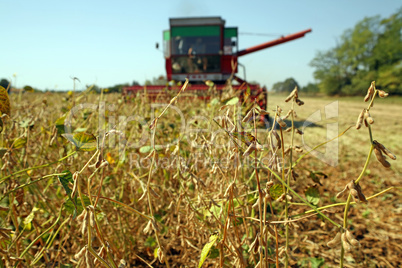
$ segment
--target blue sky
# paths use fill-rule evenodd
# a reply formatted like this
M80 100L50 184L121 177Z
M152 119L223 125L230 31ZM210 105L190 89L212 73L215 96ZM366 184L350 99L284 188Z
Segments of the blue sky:
M143 84L145 80L165 74L163 53L155 49L155 42L162 42L162 31L169 28L169 17L212 16L220 16L226 20L226 26L237 26L240 32L286 35L310 28L314 30L303 38L245 56L240 58L240 62L246 66L247 81L255 81L270 88L275 83L292 76L302 86L314 81L312 68L308 65L318 51L330 49L335 46L340 35L365 17L379 15L384 18L396 12L402 5L402 1L392 0L345 0L267 1L172 0L134 1L123 0L105 1L79 0L61 1L39 0L33 1L11 0L0 0L1 19L0 24L2 40L0 44L1 57L0 68L0 78L11 79L19 88L27 85L41 89L71 89L73 84L71 77L77 77L81 80L76 89L84 89L86 85L94 83L101 87L106 87L121 83L132 83L133 79ZM239 50L280 37L272 36L239 35Z

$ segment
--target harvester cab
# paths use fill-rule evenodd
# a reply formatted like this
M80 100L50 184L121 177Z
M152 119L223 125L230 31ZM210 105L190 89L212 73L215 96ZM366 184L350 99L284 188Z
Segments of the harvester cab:
M225 28L225 21L218 17L206 17L202 18L178 18L170 19L170 29L165 31L163 35L164 54L166 62L167 80L184 81L187 77L191 83L202 83L207 80L220 84L224 83L230 76L232 72L232 66L231 62L234 61L233 64L237 61L237 28L233 27L229 28ZM234 71L238 71L234 65Z
M237 75L238 71L238 58L251 53L296 39L303 37L305 34L312 31L309 29L252 47L242 50L238 49L238 27L225 27L225 21L220 17L190 17L188 18L170 18L170 29L163 31L163 50L168 81L184 81L188 79L191 85L187 88L186 92L192 92L200 98L209 98L208 92L209 86L205 85L205 81L210 81L214 82L216 90L221 90L225 88L225 83L229 78L237 81L239 85L231 85L234 90L240 91L240 98L244 95L241 93L247 90L249 95L248 99L252 101L257 100L262 109L266 109L266 102L267 92L265 88L261 88L258 84L250 84L245 81L245 77L242 78ZM123 93L128 94L145 92L153 100L157 99L171 92L178 91L180 87L174 85L160 86L137 86L125 87Z

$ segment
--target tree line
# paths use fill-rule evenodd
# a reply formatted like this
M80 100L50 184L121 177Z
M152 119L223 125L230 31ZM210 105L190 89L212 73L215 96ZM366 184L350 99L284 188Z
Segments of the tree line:
M360 21L351 29L347 29L340 37L336 46L326 51L319 51L309 64L315 68L314 75L317 83L311 83L301 89L308 92L320 92L330 95L356 95L361 94L367 90L368 84L372 81L376 81L377 88L381 88L394 95L402 95L402 7L398 11L387 18L382 18L379 16L367 17ZM297 83L293 78L289 78L284 81L274 84L272 90L278 92L284 92L291 91Z

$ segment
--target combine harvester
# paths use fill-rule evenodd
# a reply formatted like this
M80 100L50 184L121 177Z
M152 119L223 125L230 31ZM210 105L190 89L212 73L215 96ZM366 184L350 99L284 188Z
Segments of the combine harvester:
M238 31L237 27L225 27L225 21L220 17L197 17L193 18L174 18L170 19L170 29L163 32L163 47L167 77L168 81L184 82L188 78L190 83L186 90L186 95L196 96L202 99L210 99L210 90L213 84L214 90L220 91L231 86L233 90L238 91L241 100L247 90L248 100L253 101L256 99L261 108L266 109L267 99L267 92L265 88L261 88L259 84L250 84L245 81L245 77L241 78L237 75L238 71L238 58L245 55L303 37L307 33L311 32L311 29L285 36L275 40L242 50L238 51ZM139 86L129 86L123 88L123 94L127 96L130 95L146 94L152 101L165 100L177 94L180 89L179 85L169 85L163 86L159 85ZM232 85L232 80L236 80L239 85Z

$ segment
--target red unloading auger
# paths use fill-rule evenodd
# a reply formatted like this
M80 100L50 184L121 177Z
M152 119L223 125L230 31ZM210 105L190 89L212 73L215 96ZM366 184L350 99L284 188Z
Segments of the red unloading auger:
M283 36L277 39L273 40L245 49L239 51L236 55L236 63L238 57L246 55L255 52L274 46L287 42L300 38L304 37L305 35L306 34L312 32L312 28L292 34L285 36ZM236 75L235 74L233 78L241 84L247 82L240 78Z
M278 39L274 40L258 45L239 51L237 54L238 57L252 53L263 49L267 48L284 43L290 41L303 37L304 37L304 35L312 31L312 29L307 29L307 30L284 36Z
M287 42L303 37L308 33L312 31L312 29L311 28L306 30L285 36L282 36L282 37L275 40L270 41L245 49L241 50L236 54L237 58L248 54L274 46ZM267 91L263 88L259 88L255 93L256 96L253 98L256 98L257 102L261 108L266 109L266 102L265 102ZM235 75L234 74L234 79L238 81L240 84L247 83L247 82ZM240 95L240 99L242 100L243 99L244 89L243 89Z

